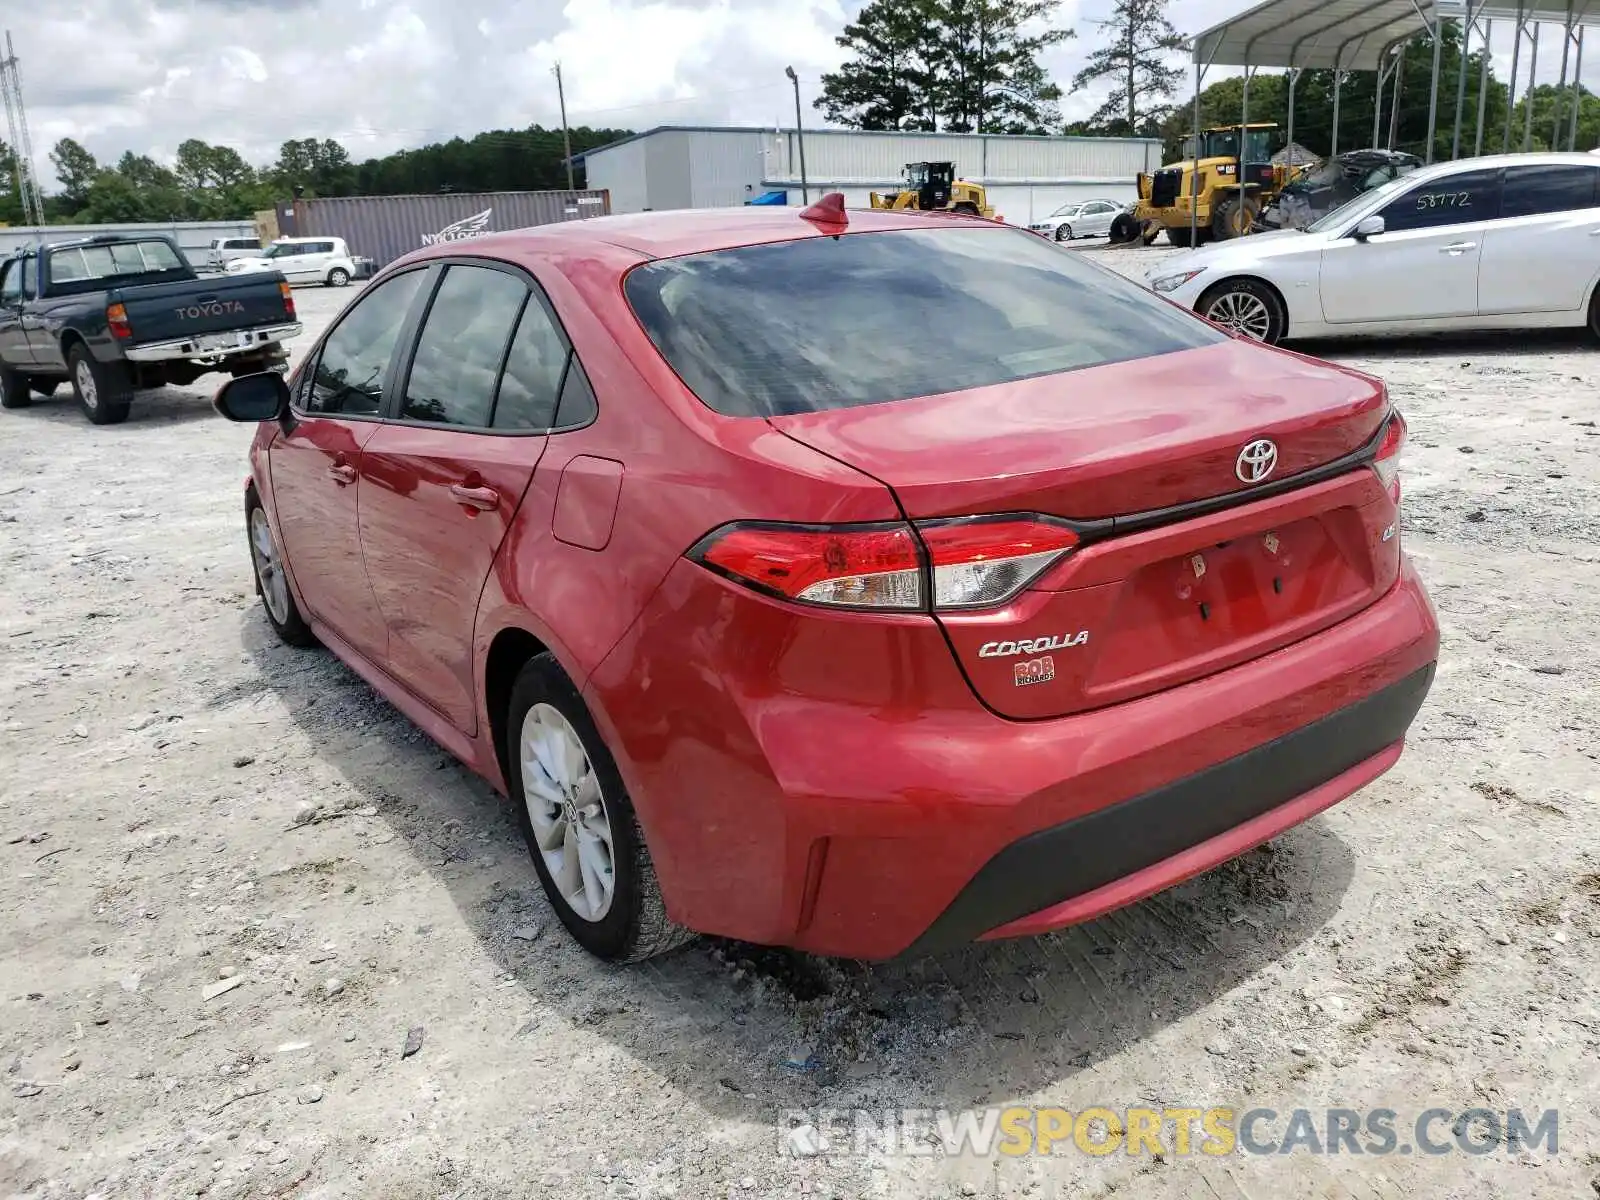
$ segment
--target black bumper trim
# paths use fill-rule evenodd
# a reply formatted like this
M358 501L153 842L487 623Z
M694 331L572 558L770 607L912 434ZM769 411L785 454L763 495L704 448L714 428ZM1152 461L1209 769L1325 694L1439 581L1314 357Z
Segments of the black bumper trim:
M1431 687L1436 665L1431 664L1382 690L1267 743L1156 790L1024 837L994 854L934 922L904 953L907 958L935 953L968 943L993 929L1091 891L1160 862L1307 793L1403 739Z

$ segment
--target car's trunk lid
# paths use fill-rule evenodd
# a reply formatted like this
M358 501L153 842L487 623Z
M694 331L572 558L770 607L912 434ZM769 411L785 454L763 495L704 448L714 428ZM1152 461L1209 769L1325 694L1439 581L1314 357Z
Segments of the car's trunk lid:
M1001 609L939 614L954 651L980 699L1005 716L1044 718L1128 699L1233 665L1308 635L1360 609L1387 589L1399 567L1393 503L1369 470L1257 500L1257 489L1332 463L1372 442L1386 417L1387 399L1377 380L1301 357L1231 340L1219 345L941 396L771 419L784 433L886 483L912 520L1004 513L1038 513L1090 523L1097 542L1068 556ZM1254 486L1241 480L1241 451L1264 438L1276 447L1271 471Z

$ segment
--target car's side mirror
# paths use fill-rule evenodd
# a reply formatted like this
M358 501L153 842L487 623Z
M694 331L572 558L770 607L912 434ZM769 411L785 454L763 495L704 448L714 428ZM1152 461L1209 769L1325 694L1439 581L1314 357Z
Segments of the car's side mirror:
M1385 230L1385 221L1381 215L1370 215L1359 221L1351 231L1351 236L1359 242L1364 242L1370 237L1383 234Z
M236 377L221 386L213 401L215 409L224 417L234 422L251 423L279 420L288 412L290 397L288 388L280 373L264 372Z

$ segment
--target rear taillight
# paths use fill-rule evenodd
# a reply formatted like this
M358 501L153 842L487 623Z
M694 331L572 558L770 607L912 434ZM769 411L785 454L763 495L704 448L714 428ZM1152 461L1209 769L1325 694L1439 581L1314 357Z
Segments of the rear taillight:
M296 309L291 287L287 282L280 282L279 287L286 316L293 320L296 316Z
M1069 527L1030 516L923 523L917 527L927 548L932 575L934 607L940 609L987 607L1014 596L1078 543L1077 534Z
M106 310L106 318L108 327L113 336L120 339L127 339L132 337L131 327L125 306L121 303L115 303L108 306Z
M783 599L824 606L885 611L927 611L931 607L938 610L977 608L1001 603L1018 593L1078 542L1071 528L1045 518L1022 515L997 518L972 518L926 522L913 527L903 523L824 527L741 523L717 529L689 552L690 558L732 580Z
M1372 465L1380 481L1398 505L1400 499L1399 480L1400 459L1406 432L1406 423L1397 409L1392 413L1386 426Z
M909 526L899 523L864 526L819 527L748 524L728 526L711 534L689 552L691 558L727 577L782 598L809 603L874 609L915 610L923 607L921 561L915 538Z

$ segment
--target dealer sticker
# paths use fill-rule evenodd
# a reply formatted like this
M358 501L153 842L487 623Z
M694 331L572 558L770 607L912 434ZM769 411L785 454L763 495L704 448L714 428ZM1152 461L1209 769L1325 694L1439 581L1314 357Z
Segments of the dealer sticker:
M1055 676L1053 656L1046 656L1036 659L1014 663L1014 682L1017 688L1052 681Z

